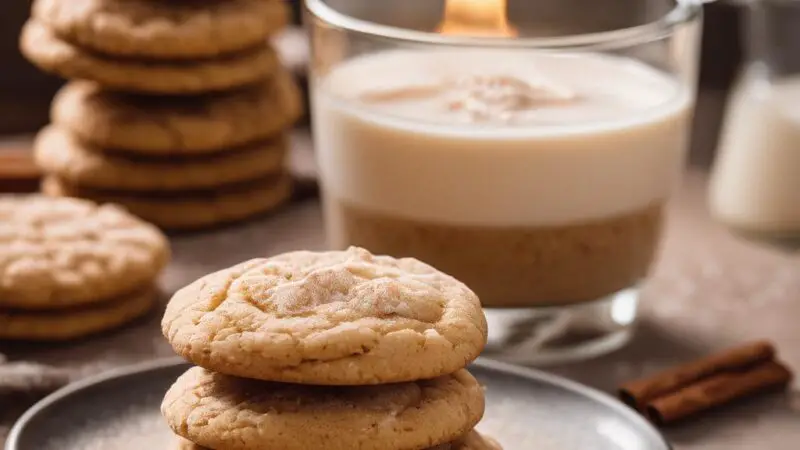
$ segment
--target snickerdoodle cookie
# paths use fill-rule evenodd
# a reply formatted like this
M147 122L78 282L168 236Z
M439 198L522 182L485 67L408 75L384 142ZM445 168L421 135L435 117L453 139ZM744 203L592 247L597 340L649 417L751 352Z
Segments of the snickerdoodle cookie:
M258 84L231 91L195 96L140 96L105 90L95 83L83 81L73 81L63 87L53 101L51 115L56 124L69 130L83 140L104 148L119 149L130 153L159 155L213 153L272 137L292 124L301 115L301 96L297 86L290 74L280 69L274 76Z
M240 51L263 43L269 35L285 26L288 21L288 8L281 1L263 0L220 0L164 1L142 0L36 0L33 5L33 16L49 27L62 39L92 51L114 56L167 59L189 59L215 57L223 54Z
M231 375L275 381L330 385L364 385L406 381L439 376L457 371L476 358L486 343L486 323L478 298L469 288L457 280L413 258L396 259L388 256L375 256L361 248L351 248L346 251L321 252L293 252L269 258L254 259L204 277L177 292L170 301L162 322L163 332L178 354L205 368Z
M271 141L262 142L215 155L196 158L137 158L113 153L82 142L74 138L70 133L51 125L40 132L34 144L35 156L38 165L44 172L81 187L129 191L177 191L208 188L254 180L282 172L288 139L281 135Z
M48 26L35 19L30 19L23 28L19 44L24 55L41 69L69 79L84 79L98 82L107 88L135 92L161 94L193 94L234 88L257 82L274 73L279 65L277 54L267 43L245 51L217 58L180 61L147 61L135 59L119 59L91 52L59 38Z
M483 391L476 379L465 370L432 379L383 385L335 387L301 385L236 378L194 367L179 377L164 398L161 409L169 425L176 434L204 447L237 450L276 449L287 450L325 449L330 450L382 450L389 448L400 450L416 450L451 442L466 434L482 417L484 410Z
M26 310L66 308L106 301L129 293L151 284L167 262L169 255L168 241L157 229L115 206L100 206L88 201L73 199L55 199L31 194L31 196L0 196L0 308L17 308Z
M164 229L171 230L195 230L239 221L275 210L291 198L293 186L290 175L283 173L237 185L204 191L134 193L128 192L99 190L77 186L53 176L45 177L42 183L42 190L45 194L55 197L75 197L88 199L101 203L111 203L122 205L133 214Z
M438 445L433 447L429 447L425 450L502 450L502 447L494 439L484 436L473 430L463 437L450 443ZM175 450L212 450L206 447L203 447L185 439L179 438L175 446Z
M28 311L0 309L0 339L7 339L33 341L58 341L75 339L116 328L144 315L153 308L158 297L157 290L152 287L147 287L139 291L121 296L105 302L76 308L53 311Z

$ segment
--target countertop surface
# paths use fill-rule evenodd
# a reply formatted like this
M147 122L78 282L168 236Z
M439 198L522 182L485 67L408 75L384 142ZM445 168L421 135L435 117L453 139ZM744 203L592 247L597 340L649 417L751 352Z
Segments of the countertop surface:
M705 175L690 171L672 203L664 246L653 277L647 285L638 333L627 347L613 354L587 362L547 369L609 392L621 381L641 376L743 341L766 338L776 343L780 357L796 371L800 371L800 258L739 240L711 221L705 209ZM174 260L161 280L165 296L202 275L255 256L273 254L296 249L324 249L324 242L319 204L315 198L290 205L277 214L247 224L206 233L172 237ZM676 450L797 449L800 441L800 392L796 384L789 394L773 394L741 402L664 430ZM117 332L87 341L57 346L0 344L0 350L12 359L22 359L73 368L83 375L149 359L174 355L159 331L159 311L147 319ZM5 424L0 418L0 444L10 422L7 417Z

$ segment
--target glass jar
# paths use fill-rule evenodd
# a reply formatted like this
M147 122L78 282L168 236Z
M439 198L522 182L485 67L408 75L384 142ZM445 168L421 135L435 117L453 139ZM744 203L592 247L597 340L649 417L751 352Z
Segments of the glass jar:
M800 246L800 2L788 0L759 0L749 2L745 40L750 45L748 59L729 99L710 184L709 201L713 216L738 233L759 241L794 248Z

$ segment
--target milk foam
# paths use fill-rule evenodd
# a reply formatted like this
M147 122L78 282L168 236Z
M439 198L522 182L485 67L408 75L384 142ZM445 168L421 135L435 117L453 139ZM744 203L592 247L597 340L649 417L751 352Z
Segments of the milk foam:
M691 97L666 75L632 60L603 56L563 56L501 52L428 52L396 51L358 57L335 68L316 85L314 100L315 139L326 195L375 211L411 219L470 225L551 225L605 218L639 210L666 198L683 163ZM446 84L464 77L511 77L537 89L525 108L501 108L500 113L490 109L487 121L452 109L453 88ZM412 88L418 94L374 101L375 93Z

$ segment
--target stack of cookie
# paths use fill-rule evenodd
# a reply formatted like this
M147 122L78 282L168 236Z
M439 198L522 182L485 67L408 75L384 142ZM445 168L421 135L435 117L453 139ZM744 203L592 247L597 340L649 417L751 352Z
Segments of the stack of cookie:
M85 200L71 199L56 199L34 195L0 197L0 339L47 341L67 340L114 328L143 315L154 306L157 298L156 279L169 258L169 248L166 239L160 231L112 205L100 206Z
M161 327L176 352L198 365L181 375L165 396L161 410L171 428L182 439L178 448L226 450L273 449L277 450L348 449L413 450L428 449L499 449L497 443L473 430L484 413L484 393L476 380L465 368L481 351L486 341L486 323L477 296L462 283L417 260L375 256L362 249L354 248L340 252L294 252L266 259L254 259L202 278L177 292L169 303Z
M35 0L32 19L25 25L20 41L23 54L42 69L72 80L55 97L52 109L52 124L41 132L35 144L36 161L46 175L42 188L48 195L81 197L122 204L135 214L165 229L201 228L243 219L275 208L290 196L291 182L283 166L288 147L286 133L302 109L299 91L291 75L280 66L275 50L269 45L269 37L287 24L288 8L279 0Z

